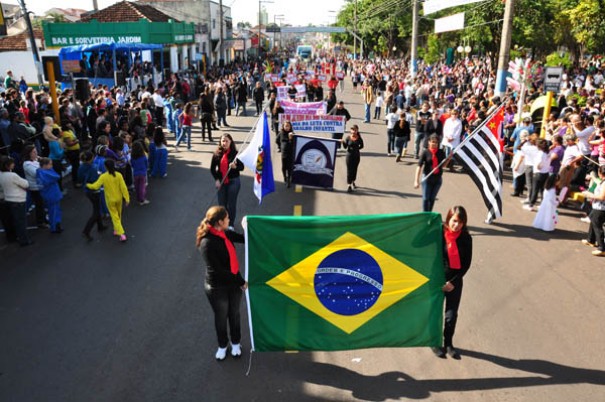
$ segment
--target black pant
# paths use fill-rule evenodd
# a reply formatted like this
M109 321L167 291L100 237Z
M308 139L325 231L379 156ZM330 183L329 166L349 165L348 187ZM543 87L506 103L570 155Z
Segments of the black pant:
M263 101L262 99L260 100L257 99L256 101L255 99L256 113L260 115L260 114L262 110Z
M12 202L7 202L8 206L10 210L13 224L15 229L16 235L18 242L22 245L30 244L30 240L27 234L27 226L26 203L24 202L20 203Z
M604 231L603 226L605 223L605 211L593 209L590 214L590 219L591 221L588 234L588 241L594 244L596 243L597 247L600 251L605 251Z
M212 288L207 284L205 284L205 291L214 313L214 318L215 328L218 340L219 348L227 348L230 338L232 344L239 344L241 339L240 312L240 308L242 296L242 290L238 287L218 287ZM227 324L229 327L229 336L228 334Z
M89 234L93 227L96 222L97 226L97 230L102 230L103 226L100 210L100 193L89 192L85 194L92 204L93 209L92 214L88 220L83 231L84 233Z
M73 186L77 186L78 182L78 171L80 163L79 156L79 151L77 150L73 150L71 151L66 151L66 158L69 162L71 166L72 169L71 174L72 180L72 184Z
M452 282L454 289L450 292L445 292L445 320L443 336L444 334L444 347L453 346L453 338L457 321L458 311L460 303L463 285L463 281L461 279Z
M45 209L44 202L40 193L38 190L30 190L30 195L32 201L35 206L36 222L37 225L43 225L46 221L46 214Z
M16 229L14 224L10 207L8 203L4 201L0 201L0 222L4 229L7 241L10 242L15 242L17 239Z
M530 194L530 206L534 206L537 201L538 195L542 193L544 188L544 185L549 175L548 173L533 173L533 180L531 189Z
M358 168L360 161L360 157L359 153L355 153L347 152L346 156L347 176L347 184L351 184L356 181L357 174Z
M212 117L210 113L203 113L202 116L201 120L202 138L204 140L206 139L205 132L207 128L208 134L208 139L209 141L213 141L212 136L212 127L211 129L212 121Z

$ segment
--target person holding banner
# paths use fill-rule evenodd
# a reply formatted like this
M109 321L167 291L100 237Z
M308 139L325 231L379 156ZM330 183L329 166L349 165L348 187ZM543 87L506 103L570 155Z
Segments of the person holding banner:
M445 151L439 148L439 138L435 133L429 137L428 148L424 150L419 160L415 175L414 188L418 188L420 184L420 178L422 173L422 188L423 212L428 212L432 211L439 190L442 184L442 177L443 171L440 166L445 159Z
M346 158L348 193L352 193L356 187L356 180L358 168L360 161L360 150L364 148L364 143L359 131L358 125L353 125L350 130L350 134L342 140L343 146L347 151Z
M344 101L339 101L335 109L334 108L331 114L332 114L336 116L345 116L345 125L351 118L351 116L347 109L344 106ZM332 133L332 139L340 140L338 144L337 149L340 149L341 145L341 141L343 137L343 133Z
M281 130L278 135L278 139L280 143L282 166L282 171L285 183L288 189L291 187L291 181L294 157L294 135L291 122L289 121L285 121Z
M440 358L446 358L446 353L453 359L460 360L460 353L453 347L453 341L463 286L463 277L470 267L472 260L472 240L467 227L467 212L463 206L454 206L448 212L443 227L444 265L446 282L442 289L445 294L445 305L444 342L443 347L431 347L433 353Z
M231 342L231 355L235 358L240 357L242 353L240 344L241 338L240 309L243 290L247 289L247 283L243 278L239 270L239 265L233 242L244 243L244 236L229 229L230 225L230 217L226 209L222 206L213 206L208 209L205 216L196 231L196 247L200 249L206 268L204 288L214 314L214 323L219 345L215 357L219 362L226 358L229 341Z
M221 136L219 146L212 156L210 171L215 180L215 187L218 191L218 199L219 205L226 207L233 222L235 222L236 216L237 199L240 188L240 173L244 168L243 163L236 158L237 150L234 141L230 134L226 133Z

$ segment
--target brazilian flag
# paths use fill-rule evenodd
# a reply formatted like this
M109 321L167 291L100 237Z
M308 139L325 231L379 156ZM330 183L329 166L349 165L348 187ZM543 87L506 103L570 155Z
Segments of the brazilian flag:
M249 285L248 300L252 348L257 351L315 350L326 351L381 347L437 346L441 344L442 330L444 272L442 254L442 228L441 217L438 213L424 212L411 214L294 217L286 216L248 216L246 227L246 274Z

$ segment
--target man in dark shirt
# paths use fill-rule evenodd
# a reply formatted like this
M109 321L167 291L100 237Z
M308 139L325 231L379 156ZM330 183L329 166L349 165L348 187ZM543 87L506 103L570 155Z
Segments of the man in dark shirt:
M336 116L345 116L345 132L346 130L346 122L350 121L351 116L347 109L344 106L344 102L342 101L341 100L333 110L331 114L335 115ZM341 145L341 140L343 136L343 133L332 133L332 139L340 140L338 142L337 149L340 149Z

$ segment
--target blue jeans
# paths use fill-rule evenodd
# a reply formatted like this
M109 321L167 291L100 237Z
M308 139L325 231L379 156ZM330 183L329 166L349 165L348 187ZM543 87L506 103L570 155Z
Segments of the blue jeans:
M222 185L218 192L218 203L226 208L230 218L231 226L235 226L236 218L236 211L237 199L241 184L240 183L240 177L229 179L229 183Z
M403 150L407 148L407 145L408 141L404 138L406 137L395 137L394 140L394 146L396 155L400 156L401 155Z
M428 179L424 180L424 174L423 176L422 188L423 210L424 212L428 212L432 211L438 192L442 184L442 177L440 176L431 175Z
M393 129L388 129L387 132L387 152L390 154L395 148L395 139Z
M365 108L365 123L370 122L371 112L371 104L364 104Z
M425 136L425 133L416 131L415 134L415 151L414 155L417 159L419 157L420 149L421 151L421 146Z
M190 149L191 147L191 126L182 126L181 132L177 140L176 144L177 148L185 134L187 137L187 148Z

